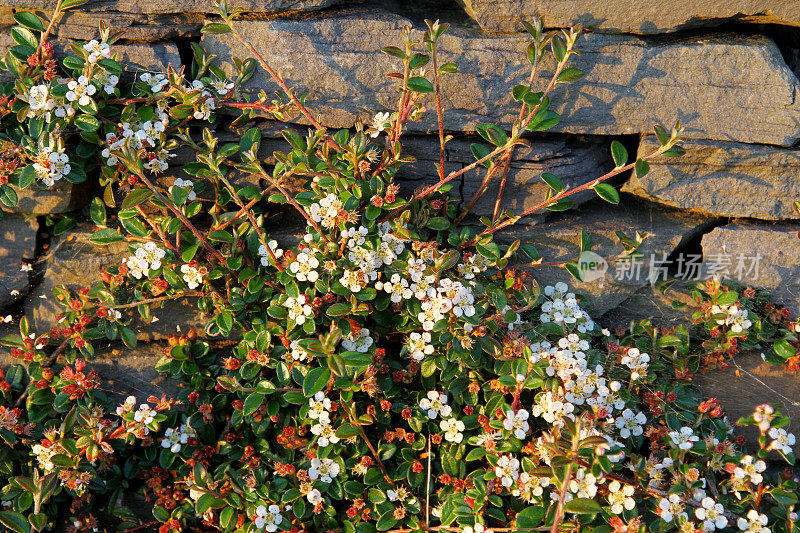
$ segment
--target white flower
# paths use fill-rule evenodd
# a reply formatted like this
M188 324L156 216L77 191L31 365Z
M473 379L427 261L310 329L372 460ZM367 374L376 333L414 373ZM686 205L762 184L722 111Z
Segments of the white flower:
M620 436L623 438L628 438L632 436L637 436L642 435L643 431L642 427L647 421L646 415L641 412L635 413L627 407L615 421L615 425L620 431Z
M340 471L340 465L336 462L327 458L322 459L314 458L308 471L309 478L313 480L319 479L323 483L331 483L333 478L337 477Z
M331 407L331 401L325 396L324 392L320 391L314 395L314 397L309 399L309 407L308 416L313 419L317 419L321 422L329 421L329 416L328 412Z
M95 74L95 79L102 87L104 92L110 95L114 93L114 90L119 81L119 77L106 71L102 71Z
M319 437L318 442L319 446L323 447L327 447L328 445L337 443L340 439L335 434L335 430L331 427L329 423L319 423L311 426L311 433Z
M687 515L684 510L683 504L680 498L677 494L671 494L667 497L660 500L658 508L658 512L662 520L669 523L673 521L680 522L681 518L686 519Z
M73 102L77 101L78 105L87 106L92 102L91 96L95 94L96 90L96 87L90 83L88 78L82 75L76 80L70 80L67 84L69 91L65 94L68 101Z
M758 460L754 462L754 458L749 455L744 455L740 461L740 465L734 469L734 477L743 480L749 478L750 483L757 485L763 481L763 477L761 473L765 471L766 465L764 461Z
M412 332L409 336L406 345L411 356L415 360L420 361L424 359L425 355L432 355L435 349L431 343L431 334L427 332L420 333L416 332Z
M293 321L298 325L304 324L307 318L312 316L313 312L311 306L306 303L307 299L306 295L302 294L295 298L290 297L285 301L284 305L288 310L288 318Z
M330 229L336 226L340 210L344 209L340 199L335 194L331 193L321 199L318 203L314 203L309 206L308 210L313 220L321 223L323 227Z
M713 531L727 527L728 521L724 514L725 510L721 503L716 503L711 497L704 497L701 502L702 507L695 509L695 516L703 522L704 531Z
M594 475L588 472L584 468L580 468L576 473L574 478L570 482L570 491L581 498L595 498L598 489L597 487L598 479Z
M673 443L682 450L688 450L692 448L695 442L699 441L699 436L694 435L692 427L683 427L678 431L672 431L668 434Z
M27 113L28 118L33 118L48 113L48 122L49 120L49 113L55 106L54 100L49 97L49 85L43 84L32 86L28 91L27 102L28 100L29 109Z
M170 449L171 452L178 453L183 445L187 443L189 438L192 438L196 436L196 431L185 423L178 428L168 428L165 431L164 438L161 442L161 446L166 449Z
M87 61L92 64L104 58L108 58L111 56L109 44L104 41L99 41L93 38L92 40L83 45L83 49L88 52Z
M633 486L629 485L622 485L618 480L614 480L608 486L609 492L608 496L608 501L611 508L612 512L618 515L622 513L623 509L628 510L635 508L636 503L632 496L634 495L635 490Z
M271 256L266 246L260 245L258 252L262 266L268 266L271 260ZM280 249L276 240L271 240L267 242L267 245L272 252L276 259L278 259L283 256L284 250Z
M299 281L307 281L312 283L316 282L319 277L318 273L315 269L319 267L319 261L315 255L304 252L300 252L297 256L295 261L289 265L289 271L292 272Z
M291 356L293 360L298 361L305 361L308 357L308 352L299 345L300 340L293 340L290 344Z
M506 417L503 422L503 425L506 430L513 431L516 438L520 439L524 439L530 427L527 421L529 417L529 412L524 409L519 409L516 413L510 409L506 413Z
M376 282L376 290L383 290L387 293L391 294L391 302L399 303L405 299L409 299L414 295L413 291L409 288L409 283L405 278L401 278L399 274L396 273L391 276L390 281L386 282Z
M387 112L378 112L374 117L372 126L375 131L369 134L372 138L376 138L381 132L385 130L388 124L390 118L390 114Z
M54 455L57 455L57 451L56 446L45 447L38 443L32 446L31 451L36 457L40 468L42 468L45 472L49 472L54 469L55 466L51 459Z
M315 505L322 502L322 497L321 492L317 489L313 489L307 494L307 498L309 502Z
M259 529L265 528L266 531L271 533L276 531L278 526L282 523L283 518L277 505L273 504L268 508L263 505L259 505L256 510L256 516L254 520L254 525Z
M140 422L145 425L150 424L153 420L156 413L148 404L141 404L138 410L134 414L134 419L136 422Z
M621 363L626 366L631 370L631 379L636 380L645 377L648 369L650 358L649 354L640 352L637 348L629 348L626 353L621 359Z
M199 269L195 267L188 264L183 264L180 269L183 275L182 277L187 284L188 288L192 290L198 287L202 282L202 275Z
M463 441L463 436L462 432L466 429L464 423L451 417L450 419L444 419L440 421L440 428L444 433L444 437L448 442L459 443Z
M750 509L747 514L747 519L739 517L737 524L740 530L751 533L769 533L769 529L766 526L768 522L768 517L765 515L760 513L754 509Z
M157 74L153 75L149 73L145 72L139 76L139 80L147 84L150 88L153 93L159 92L169 83L164 74Z
M360 292L366 285L367 281L362 270L354 270L344 269L342 277L339 280L342 286L354 293Z
M431 419L436 419L440 414L442 418L450 416L452 412L452 408L447 403L448 399L447 395L436 391L429 391L426 398L421 399L419 405L422 410L427 412L427 416Z
M495 475L501 479L501 484L507 488L512 486L515 481L519 478L519 469L520 463L518 459L510 455L502 455L498 460L495 469Z
M768 433L770 438L774 439L768 446L768 450L777 450L785 454L789 454L793 453L793 448L796 443L796 439L794 434L788 432L782 428L771 427Z

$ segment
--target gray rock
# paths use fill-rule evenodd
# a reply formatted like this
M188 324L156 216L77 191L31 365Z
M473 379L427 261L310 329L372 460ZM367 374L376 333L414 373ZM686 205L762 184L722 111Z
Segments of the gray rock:
M800 102L795 98L799 82L784 61L776 44L766 37L726 35L653 41L630 36L589 34L579 40L583 53L571 63L587 73L581 81L555 89L551 105L563 118L553 131L593 134L627 134L649 132L655 121L669 125L682 118L687 137L789 145L800 137ZM397 61L379 52L383 46L402 44L402 28L411 21L396 15L372 11L335 16L321 15L301 20L251 20L238 23L239 30L285 77L289 85L302 92L310 91L309 106L323 124L332 127L350 127L358 116L369 123L375 112L394 109L397 91L393 80L385 75L397 69ZM528 41L524 35L490 36L471 28L454 28L441 41L441 61L456 61L460 72L443 77L443 99L446 110L445 128L456 131L471 131L481 122L511 123L519 110L509 93L514 85L526 82L529 75L525 53ZM204 35L203 44L231 71L233 56L246 57L250 54L233 35ZM409 124L409 131L435 131L436 115L430 110L422 122ZM252 87L274 88L261 70L252 79ZM544 67L540 86L544 85L548 69Z
M573 211L564 212L531 228L520 226L500 236L502 240L517 239L535 246L544 263L531 268L531 273L541 286L552 285L560 281L566 282L574 291L588 297L581 306L596 318L622 305L636 292L650 285L649 274L663 278L663 272L658 269L667 256L706 228L713 221L708 217L696 215L623 196L621 204L613 206L602 201L589 203ZM591 236L593 243L592 251L605 260L607 269L600 268L596 280L580 282L575 280L560 264L578 260L582 228ZM631 236L635 231L649 234L639 250L644 256L632 263L614 260L623 250L615 231L622 231ZM654 316L659 313L660 303L649 310L641 309L642 316Z
M702 248L704 262L718 265L717 269L720 275L736 280L744 285L769 289L776 303L786 306L795 314L800 313L800 242L798 235L800 224L796 223L760 224L744 222L736 222L729 225L716 228L702 237Z
M106 246L95 245L88 240L93 231L85 230L77 230L71 233L62 235L55 239L48 254L45 265L46 269L42 282L31 294L25 304L25 313L31 322L32 329L43 331L49 330L57 321L64 308L56 302L52 292L56 285L63 285L73 289L83 286L89 286L97 280L99 272L108 266L121 264L130 254L126 243L116 243ZM156 340L165 339L169 335L188 331L189 327L195 327L201 336L207 321L195 307L193 299L178 299L151 305L152 314L157 320L147 324L143 323L134 309L126 309L123 318L134 317L133 328L140 340Z
M518 147L514 153L500 208L513 211L518 214L545 201L549 188L540 176L547 171L559 177L568 189L584 184L612 169L614 165L611 159L609 142L600 138L582 138L553 136L540 139L532 139L530 147ZM494 178L484 194L479 198L471 212L479 216L492 216L502 176L498 174ZM487 172L482 166L480 171L472 171L464 174L463 201L469 202L480 187ZM465 166L475 160L469 151L468 143L463 143L457 153ZM590 190L570 197L576 206L598 196Z
M217 13L213 0L98 0L81 7L80 11L113 11L138 14L184 13ZM271 13L314 10L328 7L335 4L339 0L229 0L228 4L229 10L240 9L246 12ZM3 0L3 4L10 7L49 12L54 10L57 0Z
M755 407L763 403L778 404L780 413L790 417L791 423L785 429L796 434L800 431L800 403L797 399L797 392L800 385L800 374L784 366L772 365L762 360L759 353L750 353L739 354L733 359L728 361L729 365L727 369L718 369L708 370L695 376L695 383L701 390L705 398L717 398L726 411L730 422L735 423L738 418L748 416L753 413ZM741 431L745 436L751 449L758 448L757 438L759 433L752 427Z
M589 29L614 33L654 34L693 28L718 25L730 20L746 22L779 24L800 26L800 3L782 0L701 0L693 2L682 1L670 3L668 7L658 3L638 0L458 0L483 29L499 31L518 31L523 29L522 21L531 20L537 14L543 17L547 27L562 28L580 24Z
M23 216L6 214L0 221L0 310L25 296L29 288L29 281L28 272L20 270L23 263L29 264L33 261L35 252L37 230L38 226L35 219L27 220Z
M731 142L697 140L684 143L686 154L680 157L660 157L651 162L651 171L641 179L634 176L624 185L623 190L672 206L698 210L717 215L775 220L800 218L792 205L800 196L800 150ZM646 137L640 145L639 157L652 152L658 146L653 137Z
M40 215L63 213L79 209L88 201L88 183L74 184L65 180L61 180L52 187L40 187L34 184L25 189L14 188L18 196L18 204L13 208L2 207L3 209L11 212Z
M199 35L205 16L201 13L169 14L139 14L111 11L94 12L90 11L67 11L53 33L58 37L86 41L98 38L100 23L104 22L116 31L123 31L121 37L127 41L148 42Z
M686 304L694 304L684 280L670 279L668 283L660 282L656 284L644 286L633 293L619 305L601 316L598 323L605 327L619 327L628 328L632 324L636 324L643 320L649 319L656 326L669 328L684 325L688 327L691 323L692 308L685 307L678 309L672 308L672 303L676 301Z

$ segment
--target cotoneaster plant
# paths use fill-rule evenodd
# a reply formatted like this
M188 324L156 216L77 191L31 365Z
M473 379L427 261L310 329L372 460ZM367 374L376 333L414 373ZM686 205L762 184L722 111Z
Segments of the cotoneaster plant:
M797 483L791 472L768 474L765 460L772 454L793 463L794 436L784 430L789 420L767 404L737 423L757 427L759 449L747 451L716 400L703 398L690 379L703 363L730 350L734 340L774 341L773 351L796 347L792 328L747 290L740 295L714 281L696 292L696 321L709 331L700 344L683 328L664 330L646 321L614 334L596 324L564 282L542 288L535 282L536 250L523 242L499 243L494 235L534 212L569 209L569 195L591 188L612 204L620 198L607 179L629 171L644 175L653 156L680 154L679 129L654 128L661 147L632 163L621 143L612 143L613 170L570 190L552 173L541 176L552 190L544 202L518 214L505 209L499 195L493 215L469 225L468 212L494 179L504 185L515 147L528 142L525 132L547 130L560 120L549 104L559 85L580 78L582 71L569 66L581 28L546 33L540 21L529 25L531 83L511 89L521 108L516 122L505 127L485 123L476 128L485 142L473 144L474 164L448 174L440 161L438 181L404 198L394 178L411 159L402 149L404 126L436 108L442 159L448 139L443 129L440 79L458 68L438 61L438 42L448 26L428 21L426 32L407 29L405 43L382 50L400 63L397 108L351 130L327 131L255 48L252 60L236 60L240 75L230 81L198 47L192 72L148 73L122 89L108 34L75 50L75 59L49 64L44 23L32 14L18 13L20 47L5 59L20 80L7 93L18 120L5 135L19 148L5 191L82 169L86 176L99 174L106 193L91 205L94 243L128 242L131 256L101 272L97 282L74 291L59 286L54 295L66 308L57 327L46 333L32 332L24 319L19 334L2 339L21 362L5 371L0 419L1 524L16 532L45 531L66 517L69 531L334 531L583 532L796 531ZM135 351L137 321L150 319L152 309L181 297L210 315L206 328L172 337L156 369L183 385L177 398L134 398L112 403L90 367L93 341L120 339ZM247 121L262 116L307 121L309 131L283 130L287 146L270 169L259 154L261 133ZM240 142L223 144L208 127L197 137L186 127L190 121L207 121L222 107L242 110ZM306 222L296 242L276 242L266 218L277 207L294 211ZM456 177L485 165L484 184L462 210L448 193ZM278 96L249 99L238 84L259 64L281 88ZM178 145L193 149L197 160L182 167L193 179L163 185L157 178ZM119 503L136 489L152 504L152 518L139 518ZM206 33L238 32L224 3L218 21L206 25ZM256 174L268 187L236 185L236 173ZM638 240L625 238L622 256L633 256ZM541 91L533 84L542 70L551 76ZM577 263L566 263L569 273L581 277Z

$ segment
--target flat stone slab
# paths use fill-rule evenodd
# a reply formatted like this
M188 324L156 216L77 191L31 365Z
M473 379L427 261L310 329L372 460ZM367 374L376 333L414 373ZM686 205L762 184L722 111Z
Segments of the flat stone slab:
M683 143L686 153L680 157L659 157L651 162L651 171L642 178L633 177L624 185L623 190L671 206L697 210L716 215L774 220L800 218L793 205L800 197L800 150L753 144L720 141L690 140ZM639 151L639 157L652 152L658 146L653 136L642 139Z
M28 272L20 269L24 264L29 265L34 260L38 224L35 219L27 220L19 215L6 214L0 222L0 311L10 304L22 299L29 289L29 279Z
M79 11L114 11L138 14L182 13L217 13L216 9L212 0L98 0L81 7ZM240 9L246 12L268 13L315 10L331 6L340 0L229 0L228 5L229 11ZM2 5L16 8L52 12L56 6L57 0L2 0Z
M588 34L579 41L583 53L570 64L587 72L583 80L555 88L550 106L563 117L553 131L588 134L630 134L650 132L655 121L670 126L678 119L682 119L687 137L791 146L800 136L800 104L796 97L799 83L772 40L759 36L724 35L653 40L627 35ZM397 60L379 52L382 47L403 43L402 28L412 22L397 15L373 10L335 15L325 13L299 20L254 20L238 22L238 29L298 91L309 92L308 105L326 127L351 127L357 116L369 124L375 112L395 109L397 86L386 74L397 70ZM446 129L454 131L473 131L478 123L494 122L509 126L519 111L510 94L513 86L527 82L529 74L525 52L529 40L523 35L490 36L476 28L454 28L441 39L441 61L456 61L460 72L442 77ZM233 35L206 35L202 41L209 53L216 54L226 69L232 70L232 56L247 57L249 53ZM409 131L436 131L435 112L429 111L422 122L409 124ZM275 86L260 68L250 83L253 88L271 88ZM548 68L544 67L540 87L549 80Z
M796 223L761 224L746 222L737 222L716 228L702 237L702 248L704 263L717 263L721 275L728 277L748 286L769 289L775 302L788 307L796 316L800 311L800 240L798 236L800 224Z
M61 284L73 289L83 286L89 286L99 279L99 272L112 265L119 265L130 255L127 244L122 242L104 246L95 245L89 241L92 231L78 230L55 238L46 262L46 270L42 282L30 295L25 303L25 313L31 322L32 329L45 332L55 325L64 308L56 302L52 292L55 286ZM159 320L146 324L142 323L137 312L127 309L124 316L137 316L132 326L140 340L157 340L166 339L168 335L184 333L194 326L201 336L207 321L195 306L192 298L165 301L161 307L151 306L151 315Z
M574 292L583 294L589 298L582 305L595 319L625 303L637 291L650 286L649 276L651 272L660 273L659 267L667 256L707 227L712 222L711 218L661 206L623 195L620 204L615 206L600 200L591 202L574 210L564 212L532 227L516 226L510 231L500 234L500 239L506 241L516 239L535 246L544 264L531 267L530 272L541 286L552 285L560 281L566 282ZM612 262L595 280L580 282L574 279L563 266L551 264L578 261L582 228L592 237L593 245L591 251L608 261L624 250L615 232L623 231L632 236L636 230L649 235L639 250L644 256L635 263ZM654 303L650 309L640 311L645 317L659 314L660 304Z
M797 392L800 387L800 373L790 370L784 366L772 365L762 360L759 353L738 354L733 360L728 360L729 366L726 370L714 369L695 375L695 383L701 390L705 398L716 397L726 412L731 423L735 423L740 417L746 417L753 413L755 407L763 403L778 404L780 411L792 420L785 430L797 434L800 430L800 399ZM737 432L743 432L750 446L757 448L758 432L753 428L737 428Z
M681 0L665 4L643 0L458 0L483 29L498 31L519 31L525 29L521 22L532 20L534 15L543 16L547 27L564 28L579 24L589 29L605 32L622 33L651 34L718 25L729 21L733 21L800 26L800 3L784 0L707 0L689 1Z

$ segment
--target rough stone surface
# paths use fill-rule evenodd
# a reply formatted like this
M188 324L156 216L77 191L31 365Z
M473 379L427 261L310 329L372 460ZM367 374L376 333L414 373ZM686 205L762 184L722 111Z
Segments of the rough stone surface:
M650 285L648 279L651 257L660 261L705 228L712 220L708 217L660 207L625 196L618 206L613 206L601 201L589 203L578 210L565 212L531 228L521 226L501 236L504 240L517 239L534 245L545 263L560 263L577 260L580 252L580 238L582 228L592 237L593 243L592 251L607 260L615 257L624 250L614 232L621 230L630 233L636 230L650 235L639 249L644 255L637 265L627 269L621 263L611 263L604 276L591 282L579 282L570 276L562 266L543 265L532 267L531 272L541 286L551 285L559 281L567 282L575 292L588 296L588 300L583 305L590 314L596 318L621 305L635 292ZM660 313L659 306L654 306L652 313L641 310L645 316L656 316Z
M800 383L800 374L784 366L772 365L762 360L759 353L738 354L734 360L727 360L731 364L726 370L715 369L696 376L695 381L705 397L716 397L727 412L728 418L734 423L738 418L751 415L755 407L763 403L778 404L782 413L792 420L786 430L796 434L800 431L800 404L797 393ZM753 427L744 431L750 446L757 447L757 433Z
M680 157L660 157L651 162L651 171L641 179L633 177L625 184L623 190L672 206L698 210L717 215L775 220L800 218L793 208L794 201L800 198L800 150L731 142L697 140L684 143L686 154ZM651 152L658 146L652 137L646 137L639 147L639 158Z
M20 271L23 261L27 264L34 258L36 243L37 225L35 220L28 221L20 215L7 215L0 222L0 310L23 297L29 288L28 271Z
M784 61L776 44L766 37L723 35L652 41L630 36L590 34L581 39L582 54L570 64L587 72L581 81L557 89L550 104L563 118L553 131L602 134L630 134L650 131L654 121L671 125L677 119L682 119L687 137L790 145L800 137L800 103L795 99L799 82ZM402 43L402 28L411 21L400 16L374 11L337 16L323 15L302 20L241 21L239 29L298 90L310 90L309 105L326 126L343 127L352 125L357 115L369 123L374 112L395 108L396 85L385 75L397 68L395 60L379 52L381 47ZM529 74L524 52L529 40L523 35L489 36L476 29L454 28L441 41L442 61L457 61L460 72L442 78L446 129L470 131L481 122L497 121L510 125L519 110L510 95L512 86L526 82ZM203 36L203 44L230 69L232 56L247 56L245 48L230 34ZM436 113L429 113L425 120L408 126L412 131L434 131ZM256 87L273 86L260 71L251 82Z
M564 28L578 23L591 30L621 33L652 34L721 24L728 20L800 26L800 3L783 0L702 0L690 2L683 0L669 3L668 7L661 3L640 0L459 0L469 14L485 29L500 31L518 31L523 29L522 21L531 20L534 15L542 15L548 27Z
M98 0L79 9L83 11L110 11L140 14L182 13L217 13L212 0ZM325 8L335 4L339 0L232 0L228 2L229 10L239 9L248 12L271 13L312 10ZM51 12L55 7L57 0L3 0L4 5L15 8L41 10Z
M588 182L614 167L608 141L601 138L553 137L532 140L530 147L520 147L516 149L500 207L519 213L542 203L550 189L540 177L543 172L550 172L559 177L568 189ZM479 216L489 216L493 214L501 177L497 175L475 205L471 212ZM481 171L472 171L465 174L462 195L464 202L469 202L480 187L486 172L481 166ZM475 160L466 142L452 147L465 166ZM589 190L570 197L576 206L597 196L593 191Z
M73 184L64 180L60 180L52 188L40 187L34 184L26 189L15 189L18 196L18 204L13 208L2 207L5 210L20 213L40 215L62 213L76 210L85 205L88 198L87 184Z
M196 36L200 34L200 29L203 25L205 16L201 13L167 14L138 14L113 11L90 12L86 11L67 12L63 17L62 22L55 28L55 35L61 38L75 39L84 41L98 38L100 23L104 22L116 31L123 31L121 38L131 41L156 41L181 37Z
M127 243L116 243L106 246L95 245L89 241L92 231L79 230L59 237L53 242L46 263L46 269L43 281L31 294L25 304L25 313L31 322L32 329L47 331L54 325L63 309L55 300L52 294L53 289L56 285L63 284L70 288L88 285L95 281L98 272L111 265L119 265L129 255ZM144 325L140 321L134 322L134 328L140 340L155 340L164 339L168 335L187 331L191 327L195 327L201 335L206 321L192 304L183 300L171 300L163 303L162 307L152 306L152 315L159 320ZM126 315L138 317L138 313L128 310Z
M800 310L800 240L798 236L800 223L756 224L745 222L738 222L717 228L702 237L702 249L704 261L708 263L716 263L723 269L720 273L747 285L769 289L775 302L790 308L795 316Z

